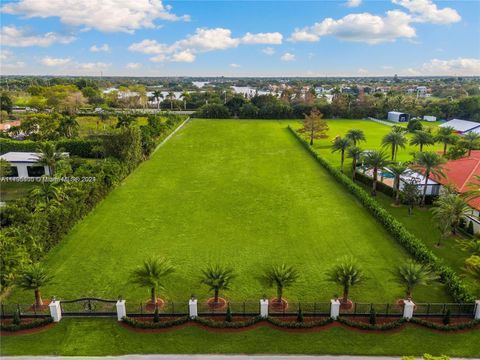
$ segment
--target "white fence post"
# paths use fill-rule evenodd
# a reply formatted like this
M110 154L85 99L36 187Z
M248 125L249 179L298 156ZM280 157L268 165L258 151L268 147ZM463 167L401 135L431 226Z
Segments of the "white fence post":
M263 318L267 318L269 313L269 303L268 299L264 298L262 299L260 299L260 316Z
M413 316L415 304L410 300L404 300L404 306L403 313L403 317L407 319L411 319Z
M340 309L340 301L337 299L331 299L330 316L333 319L337 319L339 315Z
M50 314L53 319L54 322L58 322L61 320L62 316L60 301L56 301L54 298L50 303L49 306Z
M126 317L126 301L124 300L119 299L116 303L117 316L117 320L121 322L123 318Z
M480 320L480 300L476 300L475 303L475 310L474 319L476 320Z
M197 317L198 315L197 298L196 300L193 296L189 301L189 315L192 319Z

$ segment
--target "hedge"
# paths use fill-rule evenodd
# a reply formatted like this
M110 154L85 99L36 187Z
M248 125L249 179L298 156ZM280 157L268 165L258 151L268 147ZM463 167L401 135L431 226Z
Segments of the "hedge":
M310 328L324 326L326 325L334 322L334 319L329 317L324 319L315 321L299 322L298 321L294 322L290 322L279 320L275 318L269 316L266 320L270 323L276 326L284 328L299 329L306 328Z
M289 125L288 128L304 147L319 163L324 168L358 200L384 227L389 234L410 254L418 261L424 263L431 265L435 271L439 273L441 280L454 300L459 303L474 302L475 298L468 290L460 279L452 269L446 265L429 250L422 241L415 236L406 229L403 224L398 221L362 188L345 175L331 165L324 159Z
M263 320L264 320L261 316L257 316L250 319L244 321L234 322L223 321L223 322L197 317L192 320L202 325L213 328L242 328L251 326Z
M95 147L102 144L102 139L63 139L65 140L54 141L58 147L62 149L66 152L70 153L70 156L77 156L85 158L95 158L94 146ZM0 138L0 155L9 152L38 152L38 142L27 140L20 141L18 140L13 140L5 138Z
M158 329L167 328L183 324L190 320L188 316L184 316L176 319L164 321L156 322L149 322L139 321L133 318L127 317L123 317L122 320L125 323L131 326L136 328L147 329Z
M344 325L364 330L389 330L397 328L403 325L407 320L408 319L402 318L401 318L395 321L379 325L374 325L367 323L357 322L349 320L348 319L339 317L337 321Z
M22 330L31 329L39 327L45 326L53 322L53 318L51 317L47 317L42 319L41 319L30 322L25 322L18 324L4 324L2 323L0 327L1 331L13 332Z
M430 329L445 331L449 331L464 330L477 328L480 324L480 320L472 320L467 322L455 324L451 324L445 325L431 322L418 318L414 317L410 319L410 322L426 327Z

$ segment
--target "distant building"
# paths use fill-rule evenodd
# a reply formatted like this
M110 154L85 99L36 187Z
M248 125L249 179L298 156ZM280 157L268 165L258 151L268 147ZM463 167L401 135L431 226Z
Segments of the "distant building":
M433 122L435 122L437 118L434 116L432 116L424 115L423 118L424 121Z
M409 114L404 113L395 111L390 111L388 114L388 120L394 122L408 122L409 120Z
M452 127L459 134L464 134L471 131L475 130L475 132L479 132L477 131L480 130L480 123L464 120L458 119L455 119L448 121L440 125L440 127Z
M48 166L38 164L41 155L40 153L20 152L9 152L5 154L0 156L0 159L6 160L11 165L9 177L20 177L24 178L33 177L39 177L43 175L50 175Z

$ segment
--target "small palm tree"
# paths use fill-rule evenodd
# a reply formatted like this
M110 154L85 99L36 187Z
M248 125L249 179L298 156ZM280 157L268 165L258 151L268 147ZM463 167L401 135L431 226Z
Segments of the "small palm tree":
M435 144L435 140L432 134L428 132L424 131L415 131L411 140L410 141L410 145L418 145L419 147L419 151L422 152L424 146L433 145Z
M352 180L355 180L356 169L358 161L360 160L363 153L362 149L356 146L353 146L347 149L347 157L352 159Z
M391 132L384 136L382 140L382 147L391 147L391 160L397 159L396 158L398 152L398 148L400 147L404 149L406 144L407 140L403 132L391 131Z
M387 155L383 152L377 151L370 151L365 154L364 161L365 165L373 169L372 195L376 196L376 189L378 178L378 170L383 168L391 162L387 159Z
M157 106L157 110L161 109L160 108L160 99L163 99L164 97L161 91L160 90L156 90L154 91L153 92L153 98L155 99Z
M17 283L22 289L29 290L34 290L35 300L35 306L42 306L43 302L41 297L40 288L47 285L51 283L53 277L49 275L43 266L39 263L35 263L28 266L22 271L18 280Z
M467 204L460 196L453 193L448 193L445 195L440 196L434 204L434 206L431 210L433 214L433 218L435 222L442 223L447 223L450 225L450 229L455 235L456 229L467 216L471 214L471 209Z
M293 266L289 266L285 264L279 265L273 265L266 269L261 279L268 287L276 287L277 297L276 299L277 303L281 304L283 296L283 290L287 287L291 286L298 280L299 276L299 272Z
M43 181L37 186L31 189L29 194L31 198L40 203L48 204L54 201L59 201L61 197L61 191L55 182Z
M214 291L214 304L218 304L219 294L219 290L229 290L230 283L235 277L234 270L217 264L218 265L209 265L206 269L202 270L202 276L201 283L205 285L209 286L210 290Z
M425 204L426 194L430 175L433 175L437 177L445 177L442 166L445 162L445 160L435 152L420 152L415 155L414 162L412 166L414 169L424 174L425 179L424 182L424 186L421 204L423 207Z
M460 141L461 146L468 150L468 156L471 156L471 151L476 148L480 145L480 134L478 134L474 132L469 132L464 135Z
M175 93L171 91L170 91L166 97L170 100L171 110L173 110L173 102L176 98Z
M163 281L166 276L174 272L175 269L168 259L152 257L145 260L142 265L132 271L132 282L140 286L150 288L150 294L151 296L150 301L153 305L157 303L156 291L164 289Z
M342 174L343 172L344 160L345 156L345 152L350 145L350 140L346 138L338 137L334 140L332 147L332 152L336 152L340 151L341 153L341 167L340 167Z
M79 124L74 116L70 116L66 115L67 116L64 116L60 119L59 130L60 133L67 138L71 138L75 136L78 132L79 126L80 128Z
M394 182L393 187L395 191L395 203L397 206L400 202L400 185L401 177L406 174L408 173L409 169L407 165L403 163L399 162L399 163L389 165L389 169L390 173L394 176Z
M363 271L358 264L356 260L352 257L348 256L341 258L339 262L327 271L327 279L343 287L343 296L341 302L345 304L348 303L348 297L350 288L355 285L362 283L365 279L364 276Z
M54 175L55 169L57 162L63 158L62 151L54 144L50 142L41 143L38 147L38 152L40 153L38 161L39 165L47 166L49 170L49 175L52 176Z
M187 102L191 97L190 93L187 91L183 91L185 92L182 92L181 96L183 100L184 106L184 110L188 109L187 108Z
M366 141L366 138L364 133L363 130L359 129L351 129L346 133L345 137L350 140L353 144L355 147L359 141Z
M398 282L406 287L406 295L407 299L411 298L413 289L418 285L427 285L439 278L434 274L429 266L422 264L417 263L409 259L403 264L397 267L394 273L395 277Z
M448 145L452 145L456 143L458 139L458 137L455 133L455 129L452 127L439 127L438 130L435 140L438 142L443 143L444 146L443 151L443 155L446 155L447 151L447 147Z

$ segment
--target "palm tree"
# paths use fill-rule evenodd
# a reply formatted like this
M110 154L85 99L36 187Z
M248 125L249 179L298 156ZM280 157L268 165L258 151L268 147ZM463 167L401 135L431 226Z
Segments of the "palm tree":
M399 146L400 147L404 149L406 144L407 139L406 139L405 135L401 132L391 131L391 132L384 136L382 140L382 147L391 147L391 160L397 159L396 158L397 153L398 151Z
M127 128L131 126L131 125L135 120L136 119L132 116L124 114L120 114L118 117L118 121L116 125L117 128Z
M289 266L285 264L279 265L274 265L266 269L261 279L269 288L275 286L277 294L276 302L280 304L282 303L283 292L284 288L288 287L292 285L298 280L299 276L299 272L293 266Z
M424 174L425 179L424 182L424 186L421 204L423 207L425 204L426 194L430 175L433 175L437 177L445 177L445 174L443 173L442 166L445 162L445 160L435 152L420 152L415 155L414 162L412 166L414 169Z
M345 304L348 303L348 297L350 288L355 285L359 284L365 280L363 272L356 260L352 257L348 256L341 258L339 262L327 271L327 279L343 287L343 296L341 302Z
M461 145L468 150L468 156L471 156L471 151L476 148L480 145L480 134L478 134L474 132L469 132L464 135L460 141Z
M418 285L427 285L434 281L438 279L438 278L432 271L429 266L422 264L417 263L410 259L403 264L397 267L397 268L394 272L395 277L398 282L406 287L406 295L407 299L411 298L413 289Z
M347 149L347 157L352 159L352 180L355 180L356 169L358 161L360 160L363 153L362 149L356 146L353 146Z
M58 201L61 196L61 192L58 186L53 182L47 181L43 181L38 185L31 189L29 194L31 198L36 200L36 202L41 203L48 204L52 201Z
M335 152L340 151L341 153L341 171L343 174L343 168L344 162L345 152L350 145L350 140L346 138L338 137L334 140L332 147L332 152Z
M41 143L38 147L38 152L40 153L39 157L38 164L48 167L50 177L54 175L55 169L57 162L63 158L61 151L54 143L48 142L44 142L46 143Z
M455 133L455 129L452 127L439 127L438 130L435 140L444 144L443 153L443 155L446 155L447 151L447 146L450 145L457 143L458 137Z
M60 133L67 138L71 138L75 136L75 135L78 131L79 127L79 124L74 116L70 116L66 115L67 116L64 116L60 119L59 130Z
M350 140L353 144L355 147L359 141L366 141L366 138L364 133L363 130L359 129L351 129L346 133L345 137Z
M166 98L170 100L171 110L173 110L173 101L176 99L175 94L174 92L170 91L166 97Z
M472 190L468 190L465 194L464 192L466 199L471 200L480 197L480 175L474 175L474 180L468 183L467 186Z
M387 155L383 152L377 151L370 151L365 154L364 161L365 165L373 169L372 195L376 196L376 190L378 178L378 170L383 168L391 162L387 159Z
M456 228L460 225L462 221L466 219L469 214L470 216L471 210L467 204L459 195L452 193L447 193L447 194L440 196L436 202L434 203L434 207L431 209L433 213L433 217L434 221L449 224L450 229L455 235L456 231Z
M42 306L43 302L41 297L40 288L51 283L53 277L49 275L42 265L38 263L30 265L23 269L17 282L18 286L26 290L34 290L35 298L35 306Z
M187 91L183 91L185 92L182 92L181 96L183 100L184 104L184 110L188 109L187 108L186 105L189 98L190 100L191 96L190 93Z
M161 91L160 90L156 90L154 91L153 92L153 98L155 99L157 106L157 110L161 109L160 108L160 99L163 99L164 97Z
M229 290L230 283L235 277L234 270L217 264L218 265L209 265L206 269L202 270L202 276L201 283L205 285L209 286L210 290L214 290L214 304L218 304L219 294L219 290Z
M410 141L410 145L419 145L420 149L419 150L421 153L423 150L423 146L433 145L435 144L435 140L432 134L428 132L424 131L415 131L411 140Z
M399 162L401 163L397 163L389 165L389 171L394 177L394 182L393 187L395 191L395 204L399 206L400 200L400 185L401 177L409 171L409 169L407 165L403 163Z
M152 257L144 260L143 264L132 271L132 282L140 286L150 288L150 300L151 304L157 304L156 290L164 290L163 280L166 276L174 272L175 269L168 259Z

